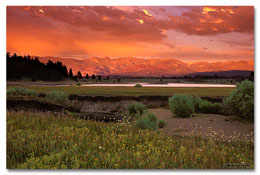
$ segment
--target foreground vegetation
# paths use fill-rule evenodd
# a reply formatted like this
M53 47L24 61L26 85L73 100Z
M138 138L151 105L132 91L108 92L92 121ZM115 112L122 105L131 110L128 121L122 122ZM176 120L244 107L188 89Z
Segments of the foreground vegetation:
M224 105L228 110L229 114L233 114L236 115L242 119L252 121L254 121L254 83L246 80L237 85L237 88L233 91L232 91L231 95L225 98L224 101Z
M189 88L183 87L179 88L165 87L144 87L140 88L132 87L96 87L76 86L27 86L24 88L37 91L39 93L45 93L56 90L66 92L64 93L71 94L76 94L97 95L101 95L114 96L118 95L123 96L132 96L153 95L164 95L183 94L201 96L212 96L210 97L219 96L226 96L230 95L231 91L235 89L235 88L226 87L220 88L197 88L193 87ZM10 85L8 88L12 88Z
M36 169L60 169L74 168L101 169L115 169L119 168L124 169L168 169L185 169L189 168L200 169L237 168L254 168L254 143L243 141L214 141L211 139L203 139L195 137L182 137L176 136L172 137L164 135L160 130L143 130L139 129L130 123L106 123L78 120L65 116L59 117L48 114L16 113L7 113L7 169L14 169L20 168L25 169L31 168Z
M223 103L212 103L208 101L203 100L199 97L195 97L188 95L176 94L169 98L169 106L173 114L178 117L184 117L182 118L190 117L192 113L196 112L201 113L209 113L229 115L236 115L241 119L247 121L254 121L254 82L246 80L237 84L237 87L233 90L229 96L225 97Z

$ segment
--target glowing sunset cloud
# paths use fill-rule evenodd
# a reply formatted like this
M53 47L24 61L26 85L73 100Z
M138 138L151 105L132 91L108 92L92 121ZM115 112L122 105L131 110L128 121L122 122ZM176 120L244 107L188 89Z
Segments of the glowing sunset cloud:
M148 16L152 16L152 14L149 14L147 10L141 10Z
M172 7L168 6L158 7L150 6L146 7L118 6L67 6L7 6L7 50L12 53L22 54L28 54L40 56L52 56L87 59L92 56L101 57L117 58L122 57L133 57L149 59L152 58L172 58L190 62L203 61L254 60L254 8L251 6L226 6L222 7L218 6L206 7L198 6Z
M106 16L105 16L101 19L104 21L108 21L110 19Z
M143 20L139 19L136 20L141 24L145 23L144 22Z
M216 11L216 9L208 7L204 7L203 10L202 14L208 14L208 12L212 12Z

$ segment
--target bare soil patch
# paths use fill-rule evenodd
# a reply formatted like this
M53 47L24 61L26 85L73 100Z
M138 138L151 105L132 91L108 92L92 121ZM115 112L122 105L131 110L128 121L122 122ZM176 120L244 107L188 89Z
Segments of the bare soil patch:
M162 130L166 132L166 134L170 135L195 136L199 136L203 138L208 138L210 137L216 140L222 139L227 140L250 140L254 139L254 124L250 123L244 123L238 120L237 120L236 116L226 116L214 114L193 114L193 117L187 118L178 118L174 117L169 109L149 109L148 111L155 114L159 119L166 120L167 124Z

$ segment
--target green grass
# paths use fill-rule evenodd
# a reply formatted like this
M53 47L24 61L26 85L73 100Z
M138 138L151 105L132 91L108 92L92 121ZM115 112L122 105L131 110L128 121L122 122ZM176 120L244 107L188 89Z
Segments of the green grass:
M132 96L153 95L164 95L183 94L189 95L204 96L212 96L210 97L219 96L228 96L234 88L182 88L160 87L144 87L140 88L130 87L99 87L69 86L62 87L44 86L27 86L24 88L34 90L40 93L46 93L50 91L57 90L65 92L69 94L80 94L93 95L120 96ZM10 85L8 88L11 87Z
M9 88L7 91L7 95L10 96L14 95L17 96L24 96L33 97L37 97L38 95L38 93L33 90L28 89L21 87L12 87L14 88Z
M195 137L166 136L160 131L140 130L128 123L102 123L98 122L77 120L65 116L61 117L53 116L49 114L17 113L7 113L7 169L14 169L21 168L25 169L32 168L40 169L44 168L51 169L81 168L86 169L175 169L213 169L224 168L226 164L243 165L247 164L250 166L242 167L229 167L232 168L254 168L254 145L250 142L246 142L232 141L230 142L207 140Z

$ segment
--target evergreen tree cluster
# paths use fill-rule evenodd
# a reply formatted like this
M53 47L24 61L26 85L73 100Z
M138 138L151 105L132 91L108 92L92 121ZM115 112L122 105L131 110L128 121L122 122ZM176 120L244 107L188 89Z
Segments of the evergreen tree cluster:
M38 58L32 58L28 55L29 56L17 56L15 53L11 56L9 52L6 54L7 62L7 80L11 80L20 79L24 78L24 77L32 79L32 81L40 80L47 81L58 81L63 80L63 79L68 77L68 74L67 67L60 62L61 61L53 62L50 59L46 64L41 62L40 62Z

